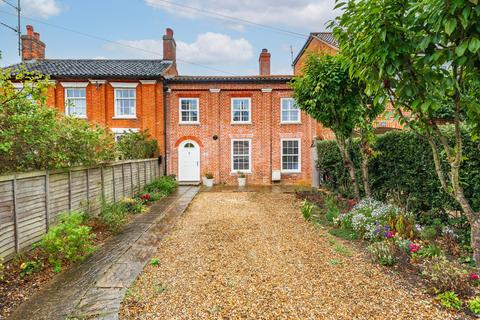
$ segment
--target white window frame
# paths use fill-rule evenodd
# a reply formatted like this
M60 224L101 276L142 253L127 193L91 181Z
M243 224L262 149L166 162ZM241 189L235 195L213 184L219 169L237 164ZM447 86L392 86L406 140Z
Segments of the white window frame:
M301 173L301 155L302 151L301 140L300 138L282 138L280 142L280 164L281 172L284 173ZM283 169L283 155L284 157L283 150L283 142L286 141L297 141L298 143L298 169L293 170L291 169Z
M130 132L139 132L140 129L138 128L111 128L112 133L113 131L115 142L117 142L120 140L116 140L120 137Z
M240 172L245 173L252 173L252 139L246 139L240 138L238 139L231 139L231 172L234 173ZM233 154L234 148L234 142L236 142L237 141L248 141L249 143L249 149L248 153L249 159L249 169L247 170L235 170L234 165L234 152Z
M252 102L250 97L233 97L235 98L231 98L231 124L251 124L252 122ZM248 111L249 119L246 121L234 121L234 101L236 100L247 100L248 102Z
M24 83L13 83L14 90L16 90L18 92L23 91L24 87ZM26 94L26 98L30 101L36 104L36 102L31 95L32 94L28 94L27 96ZM30 83L30 85L33 89L33 83Z
M300 124L301 122L301 112L299 108L297 108L298 112L298 119L297 121L293 121L289 120L287 121L283 119L283 102L287 100L292 100L295 105L295 101L294 98L281 98L280 101L280 123L283 124ZM288 111L292 111L290 108Z
M194 124L192 125L200 124L200 99L198 98L194 98L182 97L184 98L179 98L179 103L178 107L179 113L179 124ZM196 101L197 113L197 121L183 121L182 118L182 101L186 101L184 100L192 100Z
M110 83L114 89L114 115L113 119L137 119L137 95L136 88L139 84L136 82L110 82ZM117 96L117 90L120 89L129 89L134 90L134 114L132 115L119 115L118 113Z
M87 82L83 87L83 83L82 82L82 86L76 85L69 86L68 83L64 83L64 97L65 111L65 115L67 115L78 118L83 119L87 119L87 95L86 88L88 84ZM85 115L71 114L70 115L68 102L70 99L73 100L79 100L81 99L85 101ZM84 98L68 98L67 95L67 91L70 89L81 89L85 90L85 94Z

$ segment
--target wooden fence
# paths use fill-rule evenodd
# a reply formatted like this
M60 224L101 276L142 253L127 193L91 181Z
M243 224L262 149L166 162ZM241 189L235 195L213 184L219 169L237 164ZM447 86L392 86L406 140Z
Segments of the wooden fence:
M95 167L76 167L65 170L39 171L0 176L0 256L7 260L16 254L30 248L32 244L40 240L60 213L78 210L83 210L95 215L99 213L103 201L110 203L127 196L132 196L140 191L148 183L162 174L157 159L144 159L116 162Z

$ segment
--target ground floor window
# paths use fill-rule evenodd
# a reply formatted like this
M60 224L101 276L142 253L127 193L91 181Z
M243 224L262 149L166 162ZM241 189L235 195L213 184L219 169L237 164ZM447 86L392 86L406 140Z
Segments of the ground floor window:
M300 163L301 155L300 151L301 147L300 143L300 139L281 139L281 162L282 160L281 167L283 172L300 172L301 170Z
M232 161L232 172L251 172L251 139L233 139L231 147Z

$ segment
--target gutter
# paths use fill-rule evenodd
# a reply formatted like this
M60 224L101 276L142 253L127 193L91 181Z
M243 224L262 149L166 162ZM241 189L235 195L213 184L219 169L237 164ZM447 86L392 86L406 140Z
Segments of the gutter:
M164 176L167 175L167 95L169 88L166 79L163 79L163 93L164 91L163 98L163 110L164 116L163 116L164 136Z

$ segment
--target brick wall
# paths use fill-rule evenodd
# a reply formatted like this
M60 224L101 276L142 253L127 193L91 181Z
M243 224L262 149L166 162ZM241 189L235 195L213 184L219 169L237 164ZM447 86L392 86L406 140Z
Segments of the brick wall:
M124 82L126 81L111 79L108 81L102 80L97 83L94 81L65 79L65 80L58 79L53 86L49 88L47 101L47 105L57 108L60 112L65 113L65 89L61 83L76 82L88 82L86 89L87 121L108 127L109 129L120 128L124 128L144 130L149 130L150 135L158 141L160 152L162 155L165 149L164 142L164 120L163 115L164 111L163 106L163 83L153 81L128 81L134 83L138 83L136 90L136 119L114 119L114 88L110 82Z
M266 84L254 83L173 83L169 84L171 92L167 93L167 160L168 173L178 175L178 153L180 143L186 140L195 140L200 146L200 173L202 177L207 172L213 173L216 183L236 184L236 173L232 173L231 152L231 139L251 139L252 147L251 158L252 172L246 175L249 184L271 184L272 170L280 170L281 164L281 155L280 144L282 138L301 138L301 173L282 174L282 183L289 183L310 182L312 169L310 155L310 147L315 134L315 122L305 114L301 114L301 124L280 124L280 99L293 96L286 83L270 83ZM236 97L251 97L252 124L231 124L231 99ZM192 97L199 98L199 107L200 125L179 124L179 99ZM218 136L217 140L213 140L213 136Z

